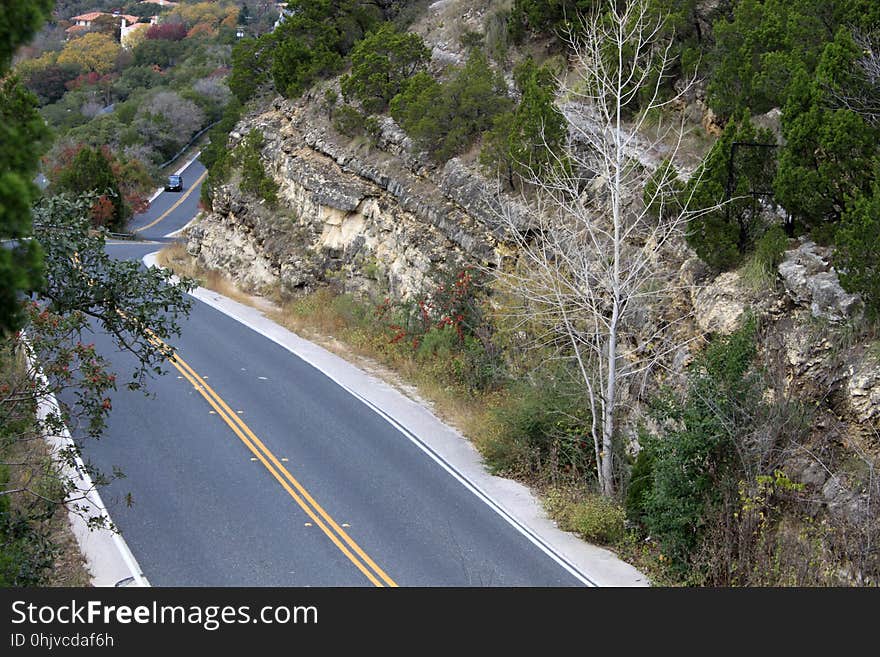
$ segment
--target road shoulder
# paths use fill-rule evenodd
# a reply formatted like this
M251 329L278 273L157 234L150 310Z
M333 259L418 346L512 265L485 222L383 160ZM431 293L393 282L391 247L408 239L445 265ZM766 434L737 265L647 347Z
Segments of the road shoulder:
M588 544L572 534L561 530L548 518L539 501L525 485L487 473L478 451L462 434L444 423L429 410L386 383L320 346L306 340L269 319L261 311L233 300L216 292L200 287L190 293L197 299L216 309L283 347L320 371L382 416L431 458L489 505L537 546L588 585L624 587L649 585L648 577L607 549ZM156 265L156 256L155 252L144 257L145 266Z

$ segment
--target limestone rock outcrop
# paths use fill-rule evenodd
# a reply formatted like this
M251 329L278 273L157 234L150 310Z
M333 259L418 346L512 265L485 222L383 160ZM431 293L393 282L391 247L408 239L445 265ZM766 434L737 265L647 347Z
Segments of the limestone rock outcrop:
M779 266L779 272L788 294L796 304L809 307L813 316L835 322L842 322L853 318L861 311L861 301L858 295L848 293L841 287L837 273L831 265L829 250L806 240L796 248L785 253L785 258Z

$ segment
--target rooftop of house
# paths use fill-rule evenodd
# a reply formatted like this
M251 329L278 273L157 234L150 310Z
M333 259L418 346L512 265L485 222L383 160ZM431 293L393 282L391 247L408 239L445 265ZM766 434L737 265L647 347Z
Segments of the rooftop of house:
M77 23L83 22L84 23L90 23L102 16L109 16L126 19L129 24L138 22L139 17L137 16L113 13L114 14L98 11L94 11L70 18L70 21Z

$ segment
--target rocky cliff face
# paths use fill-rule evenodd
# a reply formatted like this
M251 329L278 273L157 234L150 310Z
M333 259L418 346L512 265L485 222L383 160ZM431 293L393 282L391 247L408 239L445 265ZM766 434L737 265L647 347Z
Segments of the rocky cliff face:
M266 110L243 119L230 139L230 149L252 129L263 132L262 164L279 185L277 209L241 192L236 177L216 189L213 209L189 233L188 250L206 268L222 270L243 288L258 292L279 291L283 298L329 283L347 291L407 297L428 288L443 271L453 271L466 263L496 266L509 255L499 228L495 189L464 159L455 158L439 169L411 151L407 136L389 118L383 118L374 144L336 134L319 103L307 97L295 102L276 100ZM746 312L757 314L762 326L764 357L782 381L778 391L811 409L813 420L802 441L784 459L786 472L814 495L817 514L848 526L877 528L876 495L880 493L874 469L880 458L880 354L858 326L861 314L859 299L841 289L827 250L802 240L787 252L771 288L752 288L737 271L714 275L684 247L670 270L676 271L683 290L675 311L690 320L681 324L682 348L672 351L664 371L680 375L704 337L729 333L739 327ZM454 51L448 32L434 30L434 44L435 55ZM636 409L645 395L645 385L624 393ZM449 0L432 4L438 13L453 11ZM468 15L477 25L481 10L474 4ZM649 336L655 327L646 325L641 332ZM708 13L718 2L704 2Z
M712 277L695 258L684 263L680 277L690 291L696 328L705 333L724 334L737 329L746 313L753 313L762 325L762 355L768 375L777 379L776 394L799 405L811 424L803 429L799 442L786 448L783 458L784 469L793 481L803 483L814 501L813 516L832 526L847 528L841 533L876 535L880 526L875 498L880 491L874 469L880 458L880 358L869 325L863 324L860 298L843 290L830 260L830 250L803 239L785 254L779 266L777 283L769 288L752 289L736 271Z
M420 158L408 154L406 137L389 118L384 121L377 145L368 148L362 141L351 142L336 134L308 102L277 101L266 111L243 121L232 136L230 148L249 130L260 130L266 139L262 155L265 168L279 184L279 207L270 210L265 204L240 192L235 177L215 190L214 209L189 233L188 250L206 267L226 271L241 286L258 292L277 287L284 297L325 282L338 282L347 290L373 291L386 288L392 295L405 297L420 291L443 270L453 269L467 262L494 266L500 259L494 195L485 181L453 158L440 171L428 168Z

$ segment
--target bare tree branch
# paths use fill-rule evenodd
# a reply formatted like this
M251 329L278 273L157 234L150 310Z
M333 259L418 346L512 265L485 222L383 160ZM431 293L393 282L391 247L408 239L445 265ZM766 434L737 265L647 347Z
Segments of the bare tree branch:
M567 36L575 80L560 79L561 109L569 125L570 139L564 153L555 154L555 166L540 176L524 164L529 191L518 200L529 212L502 203L501 222L515 248L517 262L496 272L498 284L517 301L509 313L519 324L532 330L537 344L567 346L565 355L576 366L587 394L593 419L591 428L600 487L605 495L614 494L613 459L623 380L639 375L646 376L688 340L674 337L676 327L687 319L666 303L681 286L671 278L669 264L691 214L687 199L667 203L677 192L677 173L673 166L661 167L644 154L663 152L674 163L684 130L681 120L647 138L647 121L688 93L692 79L667 97L667 73L672 63L671 38L660 38L664 20L650 11L646 0L631 0L625 3L603 3L603 12L586 17ZM651 209L660 207L659 218Z

